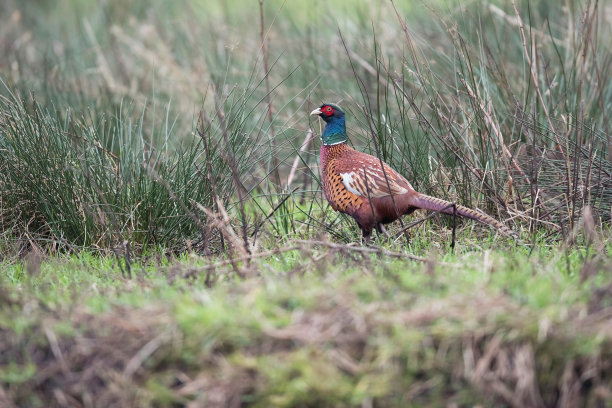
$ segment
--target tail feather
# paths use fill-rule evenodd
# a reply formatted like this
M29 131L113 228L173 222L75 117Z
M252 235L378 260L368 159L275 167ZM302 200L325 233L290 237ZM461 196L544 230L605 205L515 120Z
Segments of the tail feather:
M460 205L456 205L456 213L460 215L489 225L497 229L501 233L519 240L518 234L501 222L490 216L479 211L468 208ZM453 215L453 207L443 209L453 204L450 202L437 198L422 194L418 194L411 199L411 204L415 207L432 211L439 211Z

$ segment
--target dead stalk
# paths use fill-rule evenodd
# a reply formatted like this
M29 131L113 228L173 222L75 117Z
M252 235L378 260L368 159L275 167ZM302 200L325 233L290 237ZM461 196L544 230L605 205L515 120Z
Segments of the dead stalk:
M286 188L288 189L291 185L295 176L296 171L301 157L301 154L305 152L308 148L312 139L313 135L312 129L308 129L303 143L292 164L292 166L289 174L287 180Z
M195 275L200 272L203 272L217 269L217 268L231 264L236 264L240 262L248 261L249 263L252 259L259 258L264 258L270 256L301 249L301 247L297 245L292 245L292 246L277 248L273 250L262 252L257 253L252 255L245 255L237 257L232 257L231 259L220 261L202 268L198 268L194 270L190 270L185 277L190 277Z
M273 167L274 165L273 173L274 181L277 186L281 185L279 170L278 171L279 164L278 160L275 137L276 137L273 116L273 107L270 94L269 73L269 68L267 55L266 38L267 40L264 30L264 13L263 6L264 0L258 0L259 4L260 20L260 38L261 44L260 51L262 56L266 93L265 98L267 106L267 115L270 126L270 140L272 149L274 153L272 156L273 158Z
M508 162L510 162L513 168L521 175L525 182L530 188L536 199L539 206L544 210L547 210L540 198L538 193L535 189L526 173L525 173L504 143L503 136L500 129L484 106L481 98L476 96L467 82L462 77L460 80L468 92L468 94L473 101L476 102L484 117L486 122L488 123L495 136L496 136L501 147L510 179L511 184L513 181L508 166Z
M562 146L551 120L548 110L540 89L537 78L536 68L529 54L530 54L527 45L524 27L524 23L517 8L514 0L511 1L518 21L521 35L524 54L530 69L530 73L538 98L543 109L550 129L558 146L560 152L567 166L568 177L569 179L570 164L566 156L561 147Z
M409 259L421 262L428 262L428 259L420 257L403 252L396 252L390 251L380 248L364 247L345 245L325 241L307 240L293 240L293 242L309 245L309 246L318 245L342 251L377 254L397 258ZM437 262L438 265L448 267L455 267L456 265L447 263Z

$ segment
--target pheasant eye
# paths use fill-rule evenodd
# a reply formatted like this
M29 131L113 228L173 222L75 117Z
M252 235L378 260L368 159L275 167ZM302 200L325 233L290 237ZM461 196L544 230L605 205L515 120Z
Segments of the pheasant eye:
M325 114L327 115L331 115L334 111L333 107L327 106L323 108L323 112L327 113Z

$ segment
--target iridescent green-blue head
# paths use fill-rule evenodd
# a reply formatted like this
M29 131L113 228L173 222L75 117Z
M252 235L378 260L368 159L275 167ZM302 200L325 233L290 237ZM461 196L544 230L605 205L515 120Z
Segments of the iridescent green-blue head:
M347 141L345 121L345 114L338 106L331 104L325 103L318 108L312 111L309 115L317 115L323 119L326 123L326 125L321 137L323 144L328 145L332 145L342 143Z

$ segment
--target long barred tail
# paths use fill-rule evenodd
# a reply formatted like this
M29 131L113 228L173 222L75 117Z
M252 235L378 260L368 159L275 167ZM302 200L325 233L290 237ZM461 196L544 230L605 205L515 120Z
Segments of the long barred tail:
M456 205L456 211L459 215L476 220L485 224L487 224L495 228L503 234L514 238L520 242L518 234L501 222L488 215L476 210L471 209L460 205ZM411 204L416 207L432 211L439 211L453 215L453 209L452 207L444 209L453 203L437 198L421 194L419 194L411 200Z

